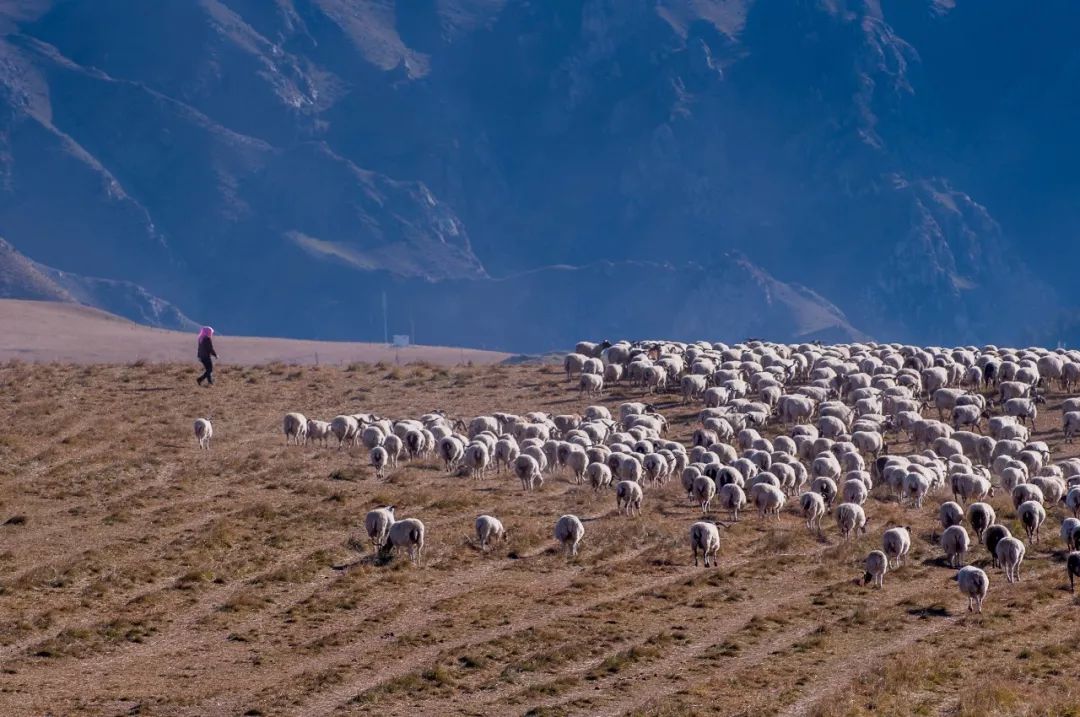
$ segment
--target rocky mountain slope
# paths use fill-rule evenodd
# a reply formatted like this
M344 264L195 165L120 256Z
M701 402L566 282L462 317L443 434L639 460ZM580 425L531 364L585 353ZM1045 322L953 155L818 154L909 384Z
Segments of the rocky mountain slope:
M416 333L420 339L522 350L554 348L599 332L632 336L703 332L722 340L749 332L782 339L814 334L919 341L1057 341L1076 308L1060 258L1074 258L1080 212L1066 199L1076 178L1056 164L1049 142L1075 153L1067 119L1077 92L1073 46L1059 29L1080 12L1062 0L1031 7L1016 0L591 0L533 4L522 0L423 0L407 3L348 0L103 0L95 3L24 0L0 8L0 231L27 257L61 271L131 282L192 316L233 332L377 340L383 332L382 295L389 296L391 333ZM536 332L517 329L538 307L547 307ZM1003 26L1026 28L1007 43Z

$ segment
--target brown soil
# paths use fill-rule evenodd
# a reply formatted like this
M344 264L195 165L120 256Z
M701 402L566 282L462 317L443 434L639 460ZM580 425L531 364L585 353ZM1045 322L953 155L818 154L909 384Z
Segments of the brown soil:
M919 510L899 506L878 489L866 506L870 533L845 544L829 522L822 538L807 531L790 503L778 526L750 516L722 531L721 567L694 569L687 543L688 526L699 517L675 484L647 488L641 518L616 517L612 493L597 495L558 474L528 496L505 474L477 482L444 473L432 460L404 466L377 482L366 465L366 451L285 447L279 420L288 409L324 419L348 410L405 418L440 407L462 418L494 410L572 412L586 405L555 368L490 366L223 367L217 387L199 389L190 365L75 366L11 363L0 367L4 429L0 442L0 606L0 715L387 715L450 714L1001 715L1077 714L1080 697L1072 653L1080 633L1080 607L1068 591L1058 527L1066 511L1054 506L1040 545L1030 547L1019 584L1008 585L979 546L968 557L990 573L991 591L981 615L970 615L933 541L938 500ZM381 565L370 555L360 527L366 510L389 502L427 525L426 559L420 569L400 557ZM883 591L856 584L863 557L891 524L914 525L915 543L909 565L887 575ZM557 516L569 512L588 519L580 556L570 561L559 554L550 535ZM474 518L482 512L501 517L511 538L485 555L471 545ZM1062 457L1077 449L1059 444L1060 395L1053 395L1036 432ZM688 439L696 407L664 406L676 439ZM212 414L216 432L210 452L197 451L190 421ZM1021 532L1006 497L990 500L1014 533ZM605 405L640 396L637 390L614 389Z

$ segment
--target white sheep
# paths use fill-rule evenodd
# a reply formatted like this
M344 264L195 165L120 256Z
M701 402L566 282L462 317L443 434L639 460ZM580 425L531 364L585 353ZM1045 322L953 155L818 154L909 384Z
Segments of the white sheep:
M736 483L727 483L718 488L718 494L719 508L730 511L732 520L739 521L739 511L747 504L746 496L741 486Z
M960 505L952 501L948 501L941 504L938 514L943 529L947 529L953 526L961 524L964 519L964 511Z
M1025 555L1026 549L1023 542L1013 537L1007 537L998 542L995 549L995 553L997 561L1005 572L1006 578L1009 583L1020 581L1019 569Z
M1080 552L1074 551L1069 553L1066 559L1067 572L1070 582L1070 592L1075 593L1074 578L1076 577L1080 577Z
M592 462L586 468L586 476L593 489L598 492L602 489L610 486L612 479L612 474L610 468L603 463L597 462Z
M443 460L446 472L450 473L456 470L458 464L464 456L465 450L463 442L457 436L451 435L440 439L438 443L438 455Z
M286 441L286 445L293 443L298 446L306 443L307 433L308 421L304 415L296 412L285 413L283 424Z
M327 444L328 439L332 434L330 422L318 420L308 419L305 435L305 445L312 442L321 441L324 446Z
M883 588L883 578L888 569L888 559L884 552L877 550L873 550L867 556L864 563L865 570L864 579L864 584L868 583L872 581L876 587Z
M891 566L898 568L909 552L911 546L910 527L896 527L886 530L883 534L882 543L884 552L894 564Z
M521 480L523 489L527 490L531 490L543 484L544 481L539 463L534 456L523 453L514 460L513 466L513 470L516 477Z
M841 488L841 497L843 502L854 503L860 505L865 504L869 494L866 484L863 480L856 478L845 480Z
M579 544L585 535L585 529L581 520L576 516L567 514L560 517L555 525L554 534L555 539L561 544L569 556L576 556Z
M842 537L846 540L853 531L865 533L866 518L865 513L862 507L856 504L850 503L841 503L836 507L834 516Z
M370 450L369 458L370 464L375 472L376 478L381 479L384 477L384 472L389 460L388 452L381 446L376 446Z
M968 506L967 516L968 522L972 529L980 540L982 540L985 532L988 528L996 523L996 513L992 506L986 503L980 502L976 502Z
M808 529L821 532L821 519L824 515L826 511L826 504L824 499L820 493L813 491L808 491L801 494L800 499L800 506Z
M210 420L205 418L199 418L194 421L194 432L200 449L210 450L210 441L213 434L213 429Z
M624 480L617 483L616 487L617 509L620 514L624 513L629 516L633 516L635 512L640 515L643 496L643 492L640 484L634 481Z
M489 543L494 540L500 540L505 541L507 538L507 533L502 523L495 517L488 515L481 515L476 518L475 525L476 532L479 545L482 551L487 551Z
M716 486L714 481L707 476L702 475L695 478L692 485L692 492L694 499L700 506L703 513L708 513L712 501L716 494Z
M490 461L490 455L487 447L484 443L478 442L472 442L465 449L462 462L469 471L470 476L475 480L481 479L486 471Z
M972 611L974 606L975 611L981 613L982 604L988 592L989 586L989 579L984 571L974 566L964 566L958 572L956 578L960 592L968 598L968 611Z
M1078 542L1080 539L1080 519L1074 518L1067 518L1062 521L1060 530L1060 534L1066 545L1067 550L1075 550L1079 547Z
M603 395L604 380L602 375L596 374L582 373L579 379L579 392L587 396L594 397L598 397Z
M346 441L352 441L359 429L359 422L353 415L338 415L331 420L330 425L331 431L339 441L338 445L339 451Z
M720 545L719 530L715 524L703 521L692 523L690 530L690 541L694 558L694 565L698 566L698 551L702 551L705 567L715 566Z
M418 567L421 563L424 545L425 531L425 526L419 519L409 518L400 521L396 521L390 525L387 535L387 540L383 546L383 550L388 553L392 553L398 548L406 547L408 551L409 558L413 560Z
M379 549L386 543L390 527L394 522L395 518L394 514L395 506L391 505L369 511L366 515L364 523L367 534L375 550Z
M970 542L969 537L965 529L960 525L953 525L945 529L941 537L941 544L946 556L947 564L951 567L962 567L964 562L964 556L969 548Z
M1029 541L1039 542L1040 529L1046 518L1046 513L1041 503L1033 500L1030 500L1020 504L1017 509L1017 514L1026 530Z
M784 493L777 487L768 483L759 483L752 487L750 496L759 513L759 518L764 518L769 515L774 515L779 522L780 518L780 513L786 501Z

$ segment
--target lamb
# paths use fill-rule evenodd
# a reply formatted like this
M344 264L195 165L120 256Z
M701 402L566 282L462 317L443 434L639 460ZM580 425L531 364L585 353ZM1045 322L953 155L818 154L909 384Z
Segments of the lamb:
M543 478L540 466L535 457L524 453L516 458L513 463L513 469L515 476L521 479L523 490L531 490L543 484Z
M583 538L585 533L585 529L581 520L576 516L567 514L560 517L555 525L554 534L555 539L562 545L567 554L571 557L576 556L579 544Z
M947 529L953 526L960 525L964 519L964 511L960 505L951 501L946 501L940 506L938 515L943 529Z
M305 434L305 445L311 442L320 441L325 446L330 435L332 435L330 423L325 421L309 419L307 423Z
M370 450L369 459L370 464L375 471L376 478L381 480L384 476L384 472L389 460L389 456L386 450L381 446L376 446Z
M690 541L693 552L695 568L698 564L698 551L702 551L705 567L715 567L720 544L719 531L715 524L703 521L692 523L690 530Z
M983 540L985 531L996 522L996 514L992 506L986 503L980 502L969 504L967 515L968 522L979 539Z
M1029 542L1033 539L1035 543L1039 543L1039 535L1041 526L1046 518L1046 513L1041 503L1033 500L1029 500L1021 504L1017 509L1017 514L1025 528Z
M395 518L394 514L395 506L391 505L369 511L366 515L364 523L367 534L375 550L380 550L387 540L390 527L394 522Z
M496 518L489 515L481 515L476 518L475 525L476 532L479 545L482 551L487 552L490 541L497 540L505 541L507 538L507 533L502 523Z
M884 552L877 550L873 550L867 556L864 563L865 571L863 583L866 584L872 581L877 588L883 588L883 578L888 569L888 559Z
M851 503L842 503L835 509L835 518L842 537L846 540L852 532L866 532L866 516L861 506Z
M946 556L947 564L951 567L962 567L964 562L964 556L968 549L970 544L969 537L965 529L959 525L953 525L944 531L941 538L941 544Z
M739 510L745 506L747 501L745 493L737 483L728 483L721 486L718 491L719 505L720 508L730 511L732 520L737 522L739 519Z
M700 506L703 513L707 513L716 494L716 486L713 480L707 476L702 475L695 478L692 485L692 491L694 498Z
M392 553L398 548L406 547L408 551L409 558L413 560L418 567L421 563L424 544L425 529L424 525L420 520L413 518L393 522L390 526L387 535L387 540L383 546L383 552Z
M210 446L210 441L213 434L213 429L210 420L205 418L199 418L194 421L194 432L200 449L209 450Z
M296 412L290 412L285 415L283 424L286 441L286 445L293 443L298 446L302 445L301 441L306 444L308 421L304 415Z
M586 476L594 491L599 492L602 488L606 488L611 484L612 478L612 474L610 468L603 463L597 462L592 462L586 468Z
M1007 527L999 524L995 524L988 527L984 534L984 542L991 557L993 565L997 568L998 564L996 554L996 546L1003 538L1012 537L1010 532Z
M1069 553L1066 559L1067 572L1070 582L1070 592L1075 593L1074 582L1074 578L1080 576L1080 552L1074 551Z
M620 514L624 513L628 516L633 516L635 511L640 516L643 493L640 484L634 481L624 480L616 484L617 509Z
M1006 537L999 541L995 548L995 554L997 561L1005 572L1006 578L1009 583L1020 581L1019 568L1026 551L1024 544L1019 540L1013 537Z
M883 551L895 565L890 565L890 567L899 567L903 559L909 553L911 545L910 528L905 526L892 528L885 531L882 539Z
M989 580L985 572L975 566L965 566L960 569L957 574L958 587L961 593L968 597L968 612L972 611L974 606L975 611L981 613L982 604L988 592Z
M812 530L816 529L820 534L821 530L821 519L824 515L826 511L826 506L825 501L820 493L813 491L806 491L800 497L800 506L808 529Z

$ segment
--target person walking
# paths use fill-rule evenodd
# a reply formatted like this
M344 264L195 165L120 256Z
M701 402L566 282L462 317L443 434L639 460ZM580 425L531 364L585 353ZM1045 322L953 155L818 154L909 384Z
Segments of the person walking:
M209 386L213 384L213 363L210 357L217 358L217 355L213 345L212 338L214 331L213 327L205 326L200 330L198 337L197 355L205 370L203 374L197 378L197 383L201 386L203 381L206 380Z

